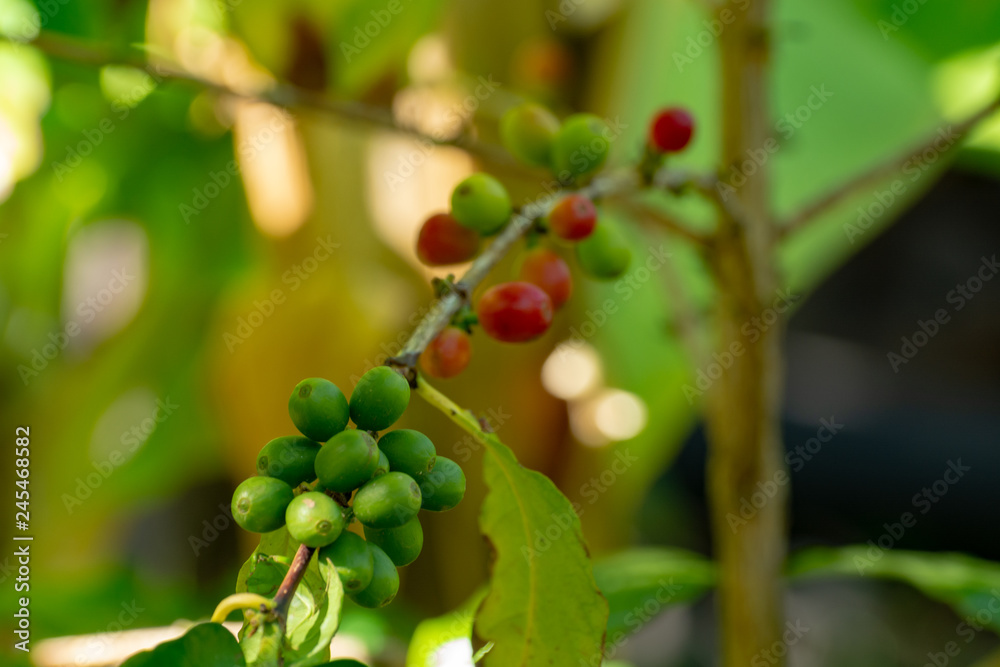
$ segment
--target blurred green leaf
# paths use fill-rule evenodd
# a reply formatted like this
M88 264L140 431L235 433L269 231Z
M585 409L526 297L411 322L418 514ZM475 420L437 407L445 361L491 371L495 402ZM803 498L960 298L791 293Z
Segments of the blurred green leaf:
M327 47L329 66L339 93L354 96L359 95L391 70L402 71L409 50L419 38L433 27L443 4L442 0L356 0L347 4L334 24Z
M483 438L489 452L484 458L484 476L488 491L480 516L480 529L493 546L495 554L492 568L491 587L476 617L476 632L483 640L495 642L495 648L487 655L485 664L504 667L567 664L600 656L608 608L596 585L578 517L572 505L547 477L520 465L511 451L493 435Z
M835 548L817 548L799 552L790 559L787 570L790 577L800 579L836 576L867 576L904 582L916 588L929 597L949 605L959 614L976 616L978 612L987 610L989 618L981 623L1000 633L1000 563L980 559L960 553L935 553L887 550L873 544Z
M716 574L714 564L703 556L679 549L643 548L625 551L596 561L594 565L594 575L600 589L608 601L610 608L607 633L609 637L614 637L615 633L635 631L670 605L680 604L698 599L714 586Z
M437 663L435 652L443 645L456 639L471 639L475 611L485 596L487 590L481 589L457 610L442 616L423 620L416 628L410 640L407 652L406 667L436 667Z
M193 627L180 638L163 643L151 650L138 653L123 663L122 667L238 667L246 665L241 649L233 635L223 625L212 623L204 623Z
M873 27L886 41L897 40L903 41L933 59L940 59L959 52L996 44L1000 38L1000 4L976 0L953 0L947 3L928 2L928 0L854 0L854 4L873 22Z

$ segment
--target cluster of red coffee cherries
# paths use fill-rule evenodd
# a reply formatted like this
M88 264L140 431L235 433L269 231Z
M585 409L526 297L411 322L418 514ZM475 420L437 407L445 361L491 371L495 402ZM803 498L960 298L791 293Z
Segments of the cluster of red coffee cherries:
M503 342L518 343L537 339L549 329L555 311L565 304L573 292L572 275L568 264L544 237L573 244L578 264L586 275L609 281L623 275L631 262L631 251L614 225L600 221L595 203L581 193L564 195L528 235L527 246L517 263L516 280L491 286L479 297L473 317L467 308L428 345L420 360L424 372L433 377L449 378L463 371L471 357L470 327L477 322L488 336ZM506 112L501 124L504 145L515 157L532 166L549 167L563 180L577 181L602 166L609 150L607 127L598 117L579 113L561 123L548 109L536 104L522 104ZM510 197L503 185L489 174L477 173L460 182L451 195L451 212L434 214L423 223L417 239L417 256L428 266L448 266L472 260L479 253L483 239L502 230L514 212ZM646 153L658 160L666 154L683 150L692 140L695 120L685 109L674 107L657 112L649 126Z

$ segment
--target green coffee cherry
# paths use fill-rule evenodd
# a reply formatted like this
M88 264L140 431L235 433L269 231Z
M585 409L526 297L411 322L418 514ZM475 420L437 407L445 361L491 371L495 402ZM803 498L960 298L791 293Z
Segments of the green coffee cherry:
M510 197L503 185L496 178L484 173L476 173L463 180L454 190L451 197L452 216L462 225L472 229L485 236L491 235L499 231L508 221L512 213L512 205Z
M382 549L398 568L409 564L416 560L422 548L423 542L423 531L418 518L414 517L404 525L394 528L378 529L365 526L364 530L365 536L369 543L376 545Z
M373 576L370 584L359 592L350 595L351 599L361 606L368 608L380 608L390 603L395 597L398 592L399 584L399 576L395 566L386 553L376 545L368 544L373 554Z
M374 557L373 552L366 540L354 533L345 530L334 543L322 548L319 553L318 558L332 561L345 590L349 594L359 592L368 587L372 580L374 567Z
M576 244L576 257L582 269L589 275L596 278L608 280L621 276L628 268L631 261L631 251L617 230L604 223L598 223L591 235Z
M387 473L391 470L390 462L384 452L379 449L379 462L373 477L378 477Z
M293 488L304 482L315 480L314 463L322 445L307 438L299 436L282 436L267 443L260 452L257 459L257 469L258 475L276 478L285 482Z
M289 414L297 429L307 437L317 442L325 442L334 435L344 430L347 425L349 416L347 399L338 387L327 380L319 378L309 378L298 383L292 393L288 405Z
M427 436L415 430L407 429L401 429L388 432L382 435L378 443L380 449L387 457L392 470L404 473L412 477L428 472L434 467L436 458L435 447Z
M393 471L371 480L356 493L353 502L354 515L363 525L376 528L391 528L401 526L417 515L421 505L421 492L413 478L403 473Z
M512 108L505 113L501 121L501 135L504 146L516 158L530 165L541 167L549 167L554 139L560 128L560 121L545 107L535 103L525 103Z
M293 489L282 480L270 477L252 477L242 482L235 491L231 505L232 513L236 523L247 531L259 533L271 532L280 528L285 524L286 509L294 497Z
M343 431L332 438L321 448L315 459L315 472L321 488L346 494L359 487L371 478L375 472L379 461L379 452L374 439L366 432L352 429Z
M346 526L346 522L342 507L334 500L324 493L314 491L304 493L294 498L288 506L286 513L286 525L289 533L293 539L309 547L322 547L332 543L338 539Z
M380 431L389 427L399 419L406 409L410 396L410 386L404 377L387 366L379 366L368 371L360 379L351 396L349 407L351 418L359 429L370 431Z
M448 510L458 505L463 498L466 488L466 478L460 466L452 460L439 455L433 470L416 478L421 490L422 508L431 511L439 512Z
M610 144L608 140L609 128L603 120L593 114L576 114L566 119L555 138L552 149L552 165L557 174L567 172L573 176L588 174L600 168L606 160L610 149Z

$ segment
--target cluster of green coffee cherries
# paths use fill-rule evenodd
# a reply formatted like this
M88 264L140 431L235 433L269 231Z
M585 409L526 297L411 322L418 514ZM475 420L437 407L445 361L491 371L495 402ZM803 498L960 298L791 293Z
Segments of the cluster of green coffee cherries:
M257 458L257 475L240 483L231 502L235 521L249 532L266 533L286 526L290 536L300 544L319 549L319 557L331 559L349 596L362 607L377 608L389 604L399 590L398 568L415 561L423 546L423 531L417 515L420 509L439 512L454 508L464 496L467 480L456 462L438 455L430 438L415 430L399 429L377 434L393 425L405 411L410 397L409 383L389 366L380 366L362 375L349 400L334 383L318 378L305 379L295 387L288 404L290 417L302 436L282 436L267 443ZM365 538L346 529L355 519L362 525ZM350 420L357 428L347 428Z

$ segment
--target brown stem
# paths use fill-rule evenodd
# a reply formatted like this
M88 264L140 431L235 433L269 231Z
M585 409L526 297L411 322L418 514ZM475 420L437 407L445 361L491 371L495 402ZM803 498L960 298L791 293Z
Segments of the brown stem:
M782 369L780 324L773 325L755 339L745 336L743 326L761 315L774 298L777 282L772 258L776 237L771 211L769 175L765 165L723 208L716 248L709 258L719 289L716 310L722 350L739 349L730 368L719 378L706 396L706 419L709 442L708 487L715 556L719 566L718 594L724 667L747 667L767 648L780 641L783 620L781 573L786 551L784 485L777 485L776 494L749 520L740 515L741 502L784 471L779 420ZM749 150L764 145L769 138L768 112L770 39L767 25L769 1L755 0L720 34L723 135L722 168L738 163Z
M867 186L875 185L901 171L909 162L920 159L921 154L933 149L941 139L940 131L934 133L925 140L888 160L857 175L819 197L791 216L779 226L779 233L782 237L791 235ZM961 145L963 139L983 121L992 115L1000 106L1000 99L996 99L964 120L947 128L957 136L943 151L936 151L941 155L952 152Z
M622 209L640 220L647 219L668 232L686 239L700 246L708 246L712 240L711 236L697 232L680 222L673 216L653 207L646 203L637 201L631 198L623 198L614 200Z
M489 246L472 264L456 285L461 289L447 293L437 300L429 312L417 326L397 356L392 361L395 365L412 368L419 356L427 346L448 324L475 288L486 278L489 273L533 225L534 221L546 214L566 191L561 191L527 206L513 216L511 221ZM638 174L630 169L597 176L592 182L577 191L594 199L633 192L642 187ZM664 171L659 178L670 181L671 172ZM691 238L698 238L690 232ZM670 229L678 233L678 229Z
M450 138L433 137L415 129L398 125L389 109L349 100L339 100L308 90L284 83L273 83L265 88L237 89L196 75L175 64L160 61L155 62L87 41L54 32L42 30L31 42L21 42L0 34L0 41L31 46L54 58L91 66L122 65L144 70L157 81L172 81L186 83L223 95L264 102L290 110L310 110L412 136L423 142L443 146L455 146L495 164L525 169L498 146L478 142L467 135Z
M279 620L283 633L287 620L288 610L295 592L305 573L315 549L304 545L300 545L284 578L274 598L274 613Z

